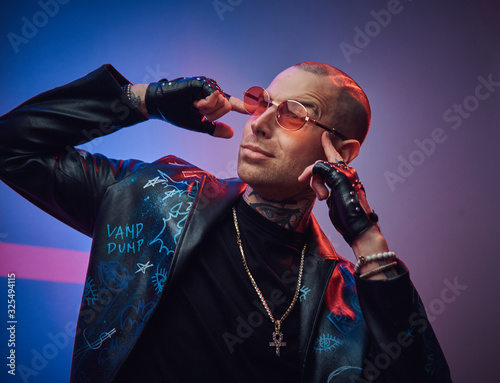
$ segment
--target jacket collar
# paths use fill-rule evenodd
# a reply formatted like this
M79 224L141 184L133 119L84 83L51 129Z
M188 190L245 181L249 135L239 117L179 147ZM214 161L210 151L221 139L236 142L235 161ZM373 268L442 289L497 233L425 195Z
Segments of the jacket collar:
M190 255L200 245L208 231L207 228L211 227L216 224L222 217L236 202L245 190L246 184L237 179L233 179L224 181L208 175L204 175L200 183L198 196L194 202L190 213L184 226L183 232L178 242L171 267L171 274L169 284L184 267Z
M338 255L328 239L320 227L315 217L311 215L309 224L308 247L308 252L313 253L324 260L337 260L341 257Z

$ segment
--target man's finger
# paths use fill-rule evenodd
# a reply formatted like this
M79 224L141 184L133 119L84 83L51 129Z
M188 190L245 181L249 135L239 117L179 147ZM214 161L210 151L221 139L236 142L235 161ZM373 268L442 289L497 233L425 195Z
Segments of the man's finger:
M336 162L343 161L343 159L333 145L331 139L331 134L328 132L324 132L321 137L322 143L323 148L328 161L331 162Z
M304 182L308 181L313 174L312 171L313 166L314 168L314 164L306 167L302 173L298 178L298 179L300 182Z
M193 102L193 106L199 109L201 113L208 111L217 107L217 104L222 104L226 101L224 101L225 97L219 92L217 91L202 99Z
M329 189L325 186L324 181L319 175L313 175L311 179L310 184L311 187L315 193L317 198L321 201L326 199L329 197L330 193Z
M227 139L232 137L234 133L233 129L229 126L228 125L218 121L219 122L215 122L216 126L213 135L215 137L221 138L225 138Z
M200 113L204 114L209 120L214 121L218 119L226 114L231 111L231 106L227 100L225 100L224 96L220 95L220 98L213 107L209 108L200 108Z
M230 96L229 101L231 105L231 108L232 110L242 114L249 114L245 109L243 101L233 96Z
M209 121L214 121L228 113L231 109L231 106L229 102L221 92L215 92L203 99L198 100L193 103L193 106L197 108L200 114L204 115Z
M323 200L329 197L329 191L326 187L322 178L318 175L313 175L312 171L314 164L305 168L304 172L297 178L301 182L305 182L309 181L310 186L315 193L318 200Z

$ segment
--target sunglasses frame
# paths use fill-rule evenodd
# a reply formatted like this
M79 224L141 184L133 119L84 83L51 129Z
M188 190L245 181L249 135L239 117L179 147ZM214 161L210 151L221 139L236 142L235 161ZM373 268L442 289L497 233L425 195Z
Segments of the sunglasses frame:
M281 128L288 131L296 131L300 129L308 122L310 122L323 129L337 136L343 140L349 139L344 135L333 128L330 128L318 121L314 119L309 117L307 109L303 104L298 101L294 100L284 100L283 102L279 103L271 99L267 90L261 87L257 86L253 86L247 90L244 94L244 98L249 97L255 100L255 96L249 94L249 91L254 88L259 88L267 97L266 104L266 110L272 105L276 106L275 117L276 121ZM280 106L288 102L292 102L297 104L301 106L305 111L306 115L304 118L304 123L299 127L295 129L289 129L283 126L280 122L278 116L278 110ZM260 115L264 113L264 111L261 113L251 113L246 107L246 103L244 102L245 109L249 114L254 115Z

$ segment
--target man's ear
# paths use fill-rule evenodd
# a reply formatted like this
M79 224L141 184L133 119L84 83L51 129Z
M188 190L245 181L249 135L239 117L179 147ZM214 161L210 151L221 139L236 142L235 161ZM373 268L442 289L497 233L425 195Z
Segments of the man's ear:
M347 164L348 164L358 156L360 149L360 144L358 140L352 139L346 140L339 140L338 147L337 145L337 150Z

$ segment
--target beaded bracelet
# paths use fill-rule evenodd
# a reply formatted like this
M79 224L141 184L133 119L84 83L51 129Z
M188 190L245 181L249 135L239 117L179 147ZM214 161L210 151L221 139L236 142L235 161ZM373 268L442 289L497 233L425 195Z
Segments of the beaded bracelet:
M132 101L131 90L131 85L130 83L128 84L123 86L122 88L126 95L129 101Z
M377 261L395 259L396 255L394 251L391 251L387 252L378 253L365 257L361 256L358 260L355 266L355 273L359 273L361 267L365 264L370 262Z
M361 278L364 278L372 276L385 270L389 268L391 268L397 265L397 263L399 262L395 261L394 262L387 264L381 266L377 268L365 273L360 275Z

